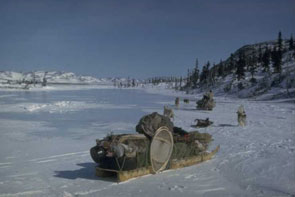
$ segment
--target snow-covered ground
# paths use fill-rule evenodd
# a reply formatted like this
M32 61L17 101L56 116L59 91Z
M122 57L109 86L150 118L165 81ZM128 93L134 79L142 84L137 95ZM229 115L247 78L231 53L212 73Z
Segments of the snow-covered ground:
M277 101L255 101L229 98L220 96L216 98L217 104L213 111L203 111L195 109L195 100L200 98L200 94L187 96L180 93L150 89L145 91L138 89L91 89L81 90L75 89L64 91L0 91L0 197L9 196L164 196L283 196L295 196L295 104ZM221 149L212 160L201 164L177 170L168 171L155 175L149 175L125 182L119 184L112 179L104 179L95 176L95 164L90 157L89 150L95 143L95 139L103 137L108 133L134 133L137 122L145 114L156 111L162 113L164 105L169 105L175 109L175 117L174 124L190 131L195 130L191 126L196 118L209 118L215 123L211 127L199 130L213 135L214 140L210 148L214 149L216 145L221 145ZM247 115L247 126L243 128L237 126L236 111L240 104L244 105ZM181 103L179 109L172 106L176 95L182 98L187 97L191 99L190 104Z

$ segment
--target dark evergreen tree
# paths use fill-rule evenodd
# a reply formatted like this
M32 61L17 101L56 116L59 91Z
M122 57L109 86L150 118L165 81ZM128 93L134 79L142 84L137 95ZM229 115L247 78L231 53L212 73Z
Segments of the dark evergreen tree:
M257 66L257 59L255 51L254 50L249 58L249 70L251 74L252 78L252 82L253 81L255 72L256 72ZM262 55L261 56L261 62L262 60ZM261 48L261 52L262 54L262 49Z
M282 67L282 52L283 54L282 49L282 36L281 32L279 32L278 37L277 43L278 47L276 49L276 46L272 52L271 56L273 64L274 70L274 72L279 73L281 73Z
M281 54L283 49L282 42L282 37L281 30L278 35L278 42L277 40L278 44L278 50Z
M255 72L256 74L256 65L255 64L251 64L249 70L251 74L252 80L254 77Z
M42 81L42 85L44 88L47 84L47 81L45 77L44 77Z
M262 57L262 66L264 67L264 71L267 72L269 71L270 57L270 52L268 48L266 48Z
M189 69L188 68L187 75L187 81L186 85L187 87L191 87L191 74Z
M220 60L220 62L218 66L218 75L219 77L223 77L224 75L224 66L222 60Z
M263 57L262 49L261 45L259 45L258 54L258 61L259 63L262 62L262 55ZM256 52L254 51L253 51L254 53Z
M180 89L182 88L182 84L183 80L181 76L180 79L179 83Z
M191 79L193 87L193 88L197 88L197 86L199 79L199 74L198 63L198 59L196 59L196 62L195 67L192 74L192 79Z
M282 59L280 51L275 48L274 48L271 54L271 59L273 64L274 72L277 73L281 73L281 60L282 62L281 58Z
M199 79L199 70L200 69L196 68L195 67L192 80L193 82L193 87L196 88L197 88L198 83Z
M200 82L203 83L203 84L208 82L209 72L210 62L208 61L206 65L203 66L201 75L200 76Z
M45 86L43 87L47 86L47 81L46 76L48 72L45 72L43 77L42 86Z
M237 67L236 74L238 80L240 80L245 77L245 65L246 67L245 55L241 53L243 52L239 52L239 58L237 63Z
M174 80L174 89L178 90L178 82L177 78L174 78L173 82Z
M257 64L261 63L262 61L262 59L263 53L261 49L261 53L262 53L259 61L259 55L258 57L256 51L252 51L250 63L255 65L257 68Z
M231 53L229 60L229 72L233 72L233 71L235 67L235 62L233 54Z
M215 67L211 67L213 68L209 69L208 76L208 80L206 81L208 81L210 85L214 85L215 81L215 78L217 74L218 74L216 69L212 69ZM214 63L213 65L215 66Z
M136 85L135 79L132 79L132 87L135 87Z
M289 50L293 50L294 49L294 45L293 36L291 35L289 42Z
M130 78L128 76L127 83L127 87L130 87L131 85Z
M34 71L32 74L32 84L35 86L37 82L36 80L36 76Z

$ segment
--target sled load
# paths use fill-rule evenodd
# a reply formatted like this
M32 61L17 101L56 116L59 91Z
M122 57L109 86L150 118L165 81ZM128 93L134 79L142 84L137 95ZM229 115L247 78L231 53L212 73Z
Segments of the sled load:
M116 175L119 181L123 181L148 174L154 174L164 170L180 168L192 165L211 159L215 153L219 150L219 146L215 148L212 152L207 152L209 144L212 140L212 136L207 133L199 133L198 131L188 132L173 125L169 118L155 112L141 118L135 130L140 134L131 134L109 135L102 139L96 140L97 145L90 149L91 158L99 165L96 168L96 175L104 177Z
M216 104L213 98L213 93L210 89L210 91L204 94L202 99L196 102L197 106L197 109L204 110L213 110L213 108L214 108Z

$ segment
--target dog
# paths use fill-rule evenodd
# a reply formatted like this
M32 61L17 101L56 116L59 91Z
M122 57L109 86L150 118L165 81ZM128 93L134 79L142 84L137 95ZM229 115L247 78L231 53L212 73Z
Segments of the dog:
M164 106L164 111L163 115L169 118L174 120L174 114L173 110L166 106Z
M242 104L238 109L237 114L238 118L237 116L238 124L243 127L246 126L246 113Z
M189 104L189 99L183 99L183 102Z
M195 127L199 128L206 127L207 127L213 124L213 122L208 119L210 118L205 118L207 119L195 119L195 123L197 120L197 123Z
M179 101L180 101L179 97L176 97L175 102L175 106L178 107L179 107Z

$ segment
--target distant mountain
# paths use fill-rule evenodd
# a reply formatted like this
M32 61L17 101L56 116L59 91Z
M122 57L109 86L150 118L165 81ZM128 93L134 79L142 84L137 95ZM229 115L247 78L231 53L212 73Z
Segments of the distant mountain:
M0 82L4 83L9 81L10 83L19 82L23 82L30 81L34 83L41 83L45 78L48 84L56 83L59 84L98 84L108 82L108 80L106 79L99 79L89 76L78 76L71 72L57 72L59 71L53 72L38 71L36 72L28 72L24 73L20 72L4 71L0 71Z
M71 72L61 72L57 71L51 72L40 71L32 72L24 72L26 73L21 72L5 71L0 71L0 88L10 88L25 89L29 89L32 85L37 86L44 86L56 84L71 85L110 85L113 83L111 79L103 78L97 78L89 76L80 76L75 74Z

